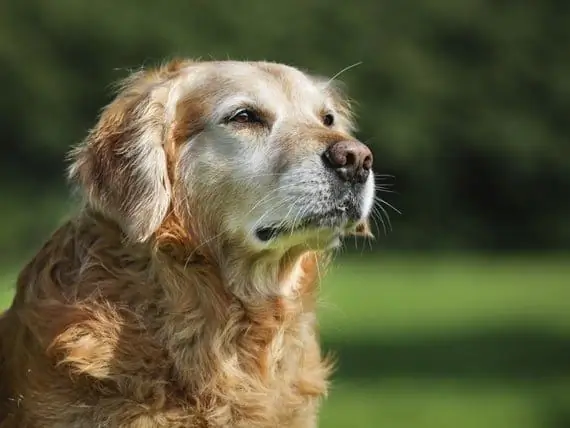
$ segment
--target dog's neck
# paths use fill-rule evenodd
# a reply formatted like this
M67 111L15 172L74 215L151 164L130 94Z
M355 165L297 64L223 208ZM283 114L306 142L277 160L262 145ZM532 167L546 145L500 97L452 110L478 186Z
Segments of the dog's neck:
M128 255L128 259L140 259L140 263L149 260L147 273L139 272L143 276L158 276L158 281L169 295L169 289L178 289L182 292L198 287L207 288L216 283L215 292L228 298L235 298L247 304L259 305L277 299L296 300L313 296L322 272L328 261L328 253L311 249L304 245L298 245L287 248L265 250L254 252L235 241L209 240L204 237L192 236L187 230L177 225L167 224L165 228L158 231L150 242L142 243L132 243L116 223L91 210L85 210L75 221L80 235L86 239L90 254L99 247L102 251ZM95 246L87 242L97 242Z
M155 254L157 262L155 266L166 289L170 289L172 284L176 284L173 289L189 292L188 288L209 289L219 297L213 301L226 300L224 301L236 300L247 306L256 307L271 306L277 301L285 303L291 308L305 311L312 310L316 296L316 289L327 260L327 255L301 248L293 248L278 254L270 252L243 258L243 253L231 251L220 253L214 256L209 251L193 251L190 258L182 259L172 259L171 254L160 252ZM173 303L181 300L177 297L173 296ZM205 304L204 299L194 296Z
M312 291L312 282L317 280L319 265L319 254L301 247L297 247L284 250L257 254L252 257L242 259L237 255L228 254L228 258L224 260L224 271L227 272L225 280L229 290L241 299L251 301L277 297L285 299L295 299L304 294Z
M154 269L165 294L165 325L179 325L181 330L173 334L163 334L168 341L166 345L173 354L179 353L181 359L176 359L177 369L188 384L205 384L212 380L197 379L194 368L217 361L216 365L224 367L237 355L240 365L259 372L261 377L274 376L283 354L298 354L302 359L304 343L312 334L317 287L324 255L301 247L296 247L280 252L248 253L238 246L229 244L218 247L200 243L184 247L180 242L163 239L154 254ZM209 354L180 351L185 345L197 341L208 344ZM228 367L227 376L240 375L242 369ZM171 238L177 234L162 235ZM191 321L185 321L184 317L191 317ZM243 382L249 382L245 376Z
M211 271L224 291L245 302L257 303L278 298L293 299L307 293L312 293L322 270L328 260L328 253L315 250L305 244L299 244L285 248L274 248L255 251L243 244L243 240L235 239L224 239L216 232L201 233L191 232L188 228L180 226L181 222L176 217L166 220L164 227L155 234L154 246L159 257L164 257L168 260L165 265L176 270L183 276L197 269ZM220 237L216 239L208 238L212 236Z

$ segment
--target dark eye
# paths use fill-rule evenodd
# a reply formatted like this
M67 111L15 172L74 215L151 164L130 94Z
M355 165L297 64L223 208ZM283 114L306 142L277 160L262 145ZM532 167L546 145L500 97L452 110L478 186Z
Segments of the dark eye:
M228 121L231 122L241 123L245 124L246 123L260 123L261 121L260 117L253 111L249 109L241 109L231 116Z
M329 113L330 114L325 114L323 117L323 124L328 127L332 126L334 123L334 117L333 115Z

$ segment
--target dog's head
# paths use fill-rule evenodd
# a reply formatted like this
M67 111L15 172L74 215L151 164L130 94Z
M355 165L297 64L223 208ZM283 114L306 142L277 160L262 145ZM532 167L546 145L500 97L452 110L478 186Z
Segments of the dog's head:
M84 143L73 151L70 177L83 189L90 207L117 221L132 240L145 241L157 231L171 212L177 213L184 227L205 239L224 236L241 242L256 251L302 244L322 248L334 245L342 235L366 228L374 197L374 183L371 151L351 135L352 126L348 103L330 81L310 76L292 67L273 63L272 62L173 62L159 69L135 73L124 82L116 99L105 108L98 123Z

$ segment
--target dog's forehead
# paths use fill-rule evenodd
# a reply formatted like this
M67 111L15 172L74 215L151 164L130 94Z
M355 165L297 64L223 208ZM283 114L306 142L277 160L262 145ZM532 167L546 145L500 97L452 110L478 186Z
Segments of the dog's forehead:
M278 63L262 62L221 61L201 63L189 67L186 72L187 77L192 82L192 86L198 86L216 95L233 95L240 93L265 101L304 103L321 103L329 96L321 83L307 74L294 67Z

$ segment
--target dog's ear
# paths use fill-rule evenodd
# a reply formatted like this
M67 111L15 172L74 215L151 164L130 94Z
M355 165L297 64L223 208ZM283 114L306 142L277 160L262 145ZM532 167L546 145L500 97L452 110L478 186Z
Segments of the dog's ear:
M139 242L147 240L158 228L164 219L169 208L171 188L168 175L167 157L163 145L167 136L164 110L165 100L155 75L140 71L127 80L116 99L104 109L97 124L91 131L85 141L72 151L70 156L71 164L69 171L69 178L83 193L89 206L118 222L130 239Z

